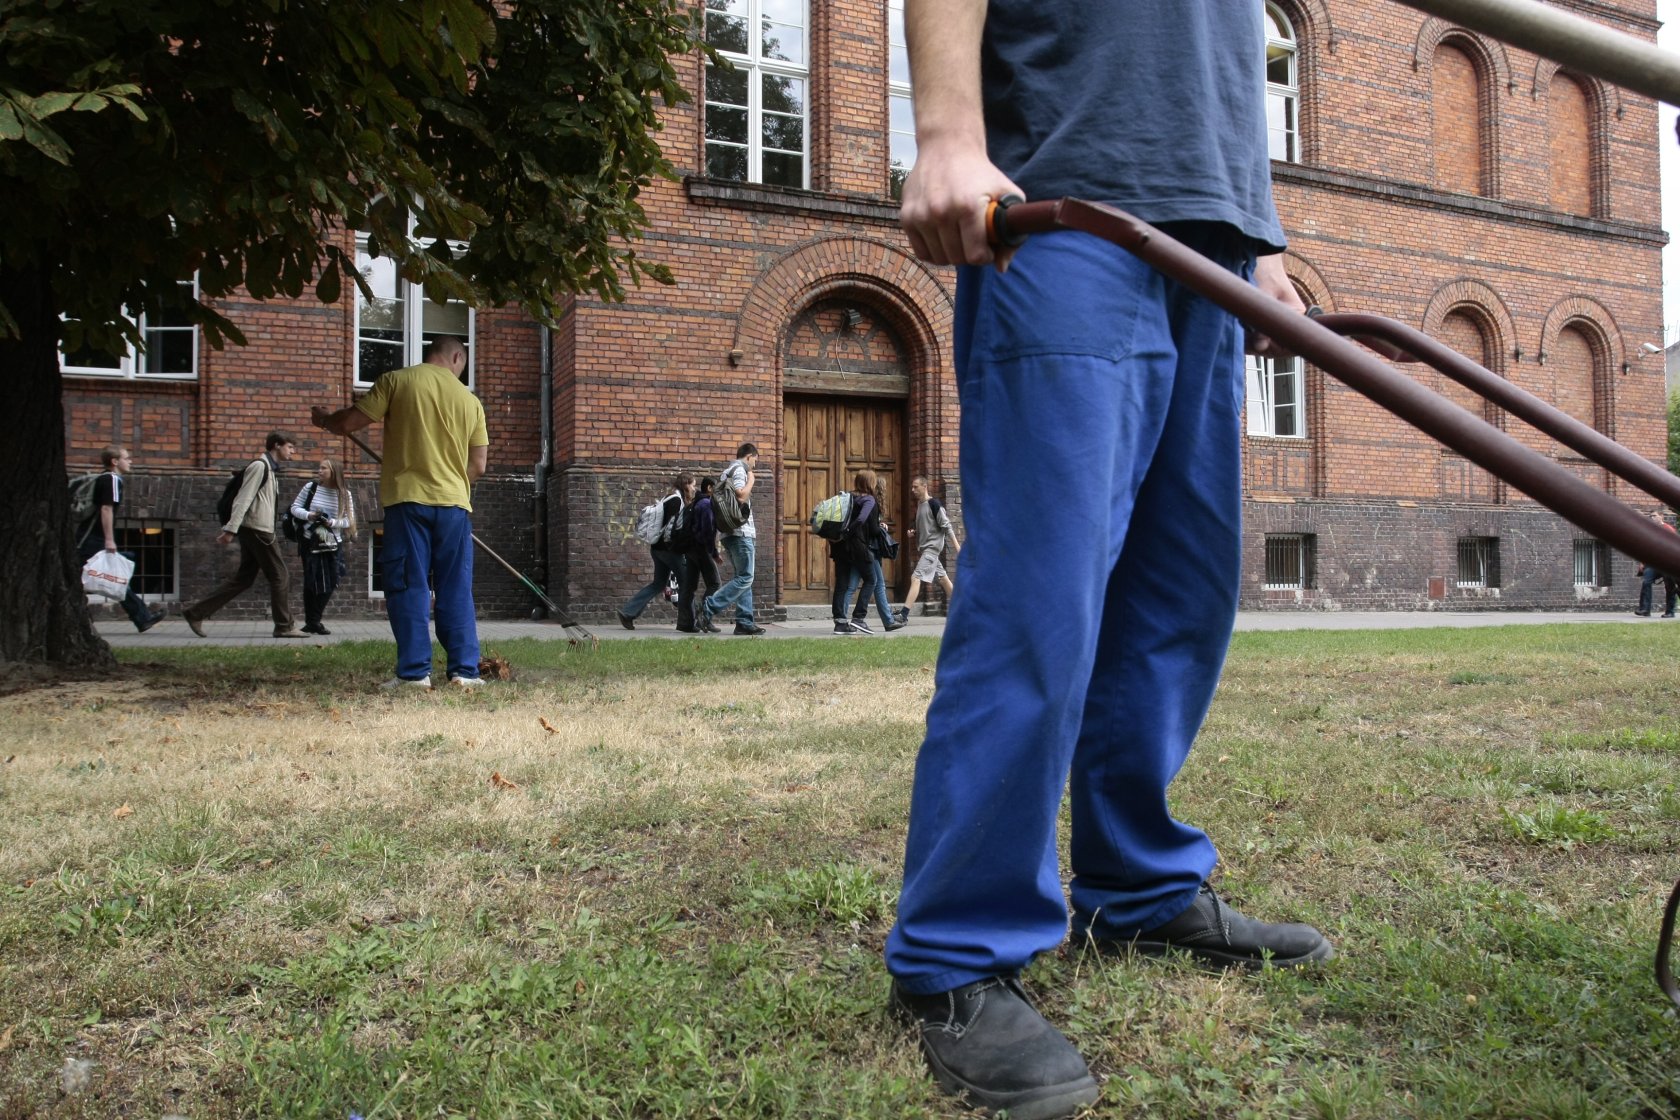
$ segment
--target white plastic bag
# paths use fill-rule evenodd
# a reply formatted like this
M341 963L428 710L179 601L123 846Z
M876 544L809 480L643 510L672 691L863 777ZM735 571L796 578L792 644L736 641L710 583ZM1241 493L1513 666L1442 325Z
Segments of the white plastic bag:
M120 553L100 550L87 561L82 571L82 585L87 594L119 601L124 599L135 567L134 562Z

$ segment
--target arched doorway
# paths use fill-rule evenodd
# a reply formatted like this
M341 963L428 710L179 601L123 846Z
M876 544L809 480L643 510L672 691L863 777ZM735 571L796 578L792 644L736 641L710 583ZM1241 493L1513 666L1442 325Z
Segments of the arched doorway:
M891 532L900 541L909 492L904 449L911 368L902 342L879 314L866 303L839 296L817 301L793 320L784 339L782 358L784 397L782 472L783 601L790 604L827 603L833 594L827 544L809 531L809 512L821 499L850 486L854 472L868 467L880 476ZM889 561L882 565L888 588L897 592L901 564Z

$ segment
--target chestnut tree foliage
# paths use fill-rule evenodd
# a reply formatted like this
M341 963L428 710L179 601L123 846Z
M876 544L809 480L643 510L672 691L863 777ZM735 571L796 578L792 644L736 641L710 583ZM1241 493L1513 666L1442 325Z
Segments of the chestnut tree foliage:
M21 530L0 535L0 661L109 662L109 653L86 620L68 525L57 351L137 345L138 316L168 310L189 314L211 345L244 341L236 325L190 298L180 281L196 276L201 296L313 297L332 303L359 276L334 232L347 225L370 232L370 247L435 299L456 298L480 307L516 304L550 322L570 292L622 299L624 283L671 277L635 250L646 219L637 194L657 177L673 174L656 141L659 107L687 99L669 59L698 47L694 7L685 0L7 0L0 10L0 371L12 393L12 434L0 442L0 522Z

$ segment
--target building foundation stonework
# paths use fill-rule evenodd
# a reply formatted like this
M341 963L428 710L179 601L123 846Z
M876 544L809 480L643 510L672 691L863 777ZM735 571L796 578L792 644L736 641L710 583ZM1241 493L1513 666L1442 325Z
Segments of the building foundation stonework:
M259 452L270 428L298 436L303 457L281 488L289 501L325 454L345 462L365 524L332 611L378 614L376 468L356 446L308 427L309 405L343 406L441 330L465 335L491 435L490 472L474 491L477 534L579 620L602 622L652 574L647 550L630 532L637 512L681 470L716 475L744 440L758 445L756 610L766 620L829 599L827 550L805 530L810 508L867 466L882 478L892 529L905 541L911 478L928 474L961 528L959 413L951 347L953 272L917 262L898 228L895 193L914 154L898 4L874 0L762 5L742 0L748 27L775 16L761 41L732 39L726 11L710 14L734 72L710 70L698 54L678 61L694 100L665 110L661 142L680 176L643 194L650 224L641 252L672 267L676 284L634 287L621 305L579 296L548 331L514 311L430 304L362 253L378 299L348 287L337 302L217 300L252 343L217 352L181 325L142 323L149 340L177 332L155 355L66 356L64 374L70 471L93 470L106 443L130 446L137 462L121 520L154 598L189 602L221 577L233 557L212 543L214 501L228 472ZM1657 117L1653 102L1382 0L1270 2L1267 72L1277 203L1291 242L1285 268L1309 305L1387 315L1419 328L1657 463L1666 459L1664 368L1641 347L1661 339ZM1303 362L1252 363L1245 430L1244 609L1551 609L1632 603L1637 567ZM1657 506L1426 369L1414 376L1597 485L1646 509ZM478 607L486 617L526 617L537 600L482 551L475 570ZM1588 17L1653 41L1655 0L1594 5ZM905 592L911 561L886 566L895 596ZM235 616L267 610L256 592L227 608ZM346 229L335 233L348 252L362 243ZM648 621L675 620L657 604Z

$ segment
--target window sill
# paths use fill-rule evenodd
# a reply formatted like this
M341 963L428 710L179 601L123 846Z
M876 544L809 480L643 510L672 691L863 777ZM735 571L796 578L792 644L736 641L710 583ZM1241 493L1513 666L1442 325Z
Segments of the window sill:
M832 193L694 176L688 176L683 181L687 197L693 202L746 210L772 210L790 213L845 217L873 221L896 226L899 220L900 204L880 196Z

